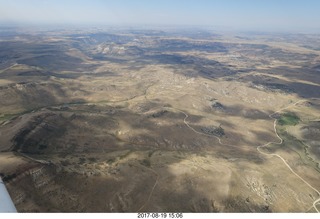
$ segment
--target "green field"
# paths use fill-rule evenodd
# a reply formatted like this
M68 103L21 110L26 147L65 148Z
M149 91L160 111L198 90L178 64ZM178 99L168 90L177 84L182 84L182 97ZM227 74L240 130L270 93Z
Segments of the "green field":
M282 126L286 125L289 126L294 126L298 124L300 120L300 118L293 113L286 113L282 115L278 121L278 124Z

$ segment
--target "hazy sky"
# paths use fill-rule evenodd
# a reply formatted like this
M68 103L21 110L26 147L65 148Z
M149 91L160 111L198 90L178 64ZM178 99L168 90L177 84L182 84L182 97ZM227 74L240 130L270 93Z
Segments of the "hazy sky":
M197 25L219 27L226 27L242 29L295 30L320 31L320 0L112 0L7 0L0 0L0 23L41 24L108 24L125 25L146 24L165 25L169 24L176 25Z

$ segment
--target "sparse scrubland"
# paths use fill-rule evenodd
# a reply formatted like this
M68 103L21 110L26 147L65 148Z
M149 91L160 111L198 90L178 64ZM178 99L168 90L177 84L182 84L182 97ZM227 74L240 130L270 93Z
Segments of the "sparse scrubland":
M44 32L30 35L16 32L10 38L3 29L0 33L0 173L19 212L265 212L319 212L320 170L320 101L319 50L304 46L319 43L319 35L223 34L188 30L179 34L168 31L117 31L112 30Z

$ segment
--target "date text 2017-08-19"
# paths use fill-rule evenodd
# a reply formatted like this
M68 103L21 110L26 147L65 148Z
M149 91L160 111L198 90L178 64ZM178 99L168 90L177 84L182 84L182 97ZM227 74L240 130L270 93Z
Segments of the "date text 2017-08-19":
M183 218L183 213L138 213L137 216L137 218L157 218L155 219L160 218L158 219L163 218L175 219Z

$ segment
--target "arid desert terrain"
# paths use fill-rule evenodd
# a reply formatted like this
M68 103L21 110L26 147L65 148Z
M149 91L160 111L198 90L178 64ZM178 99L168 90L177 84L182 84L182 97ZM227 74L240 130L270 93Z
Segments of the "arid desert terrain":
M38 31L25 31L2 27L0 36L0 174L18 211L25 212L320 212L320 35L244 33L223 33L201 30L102 29Z

